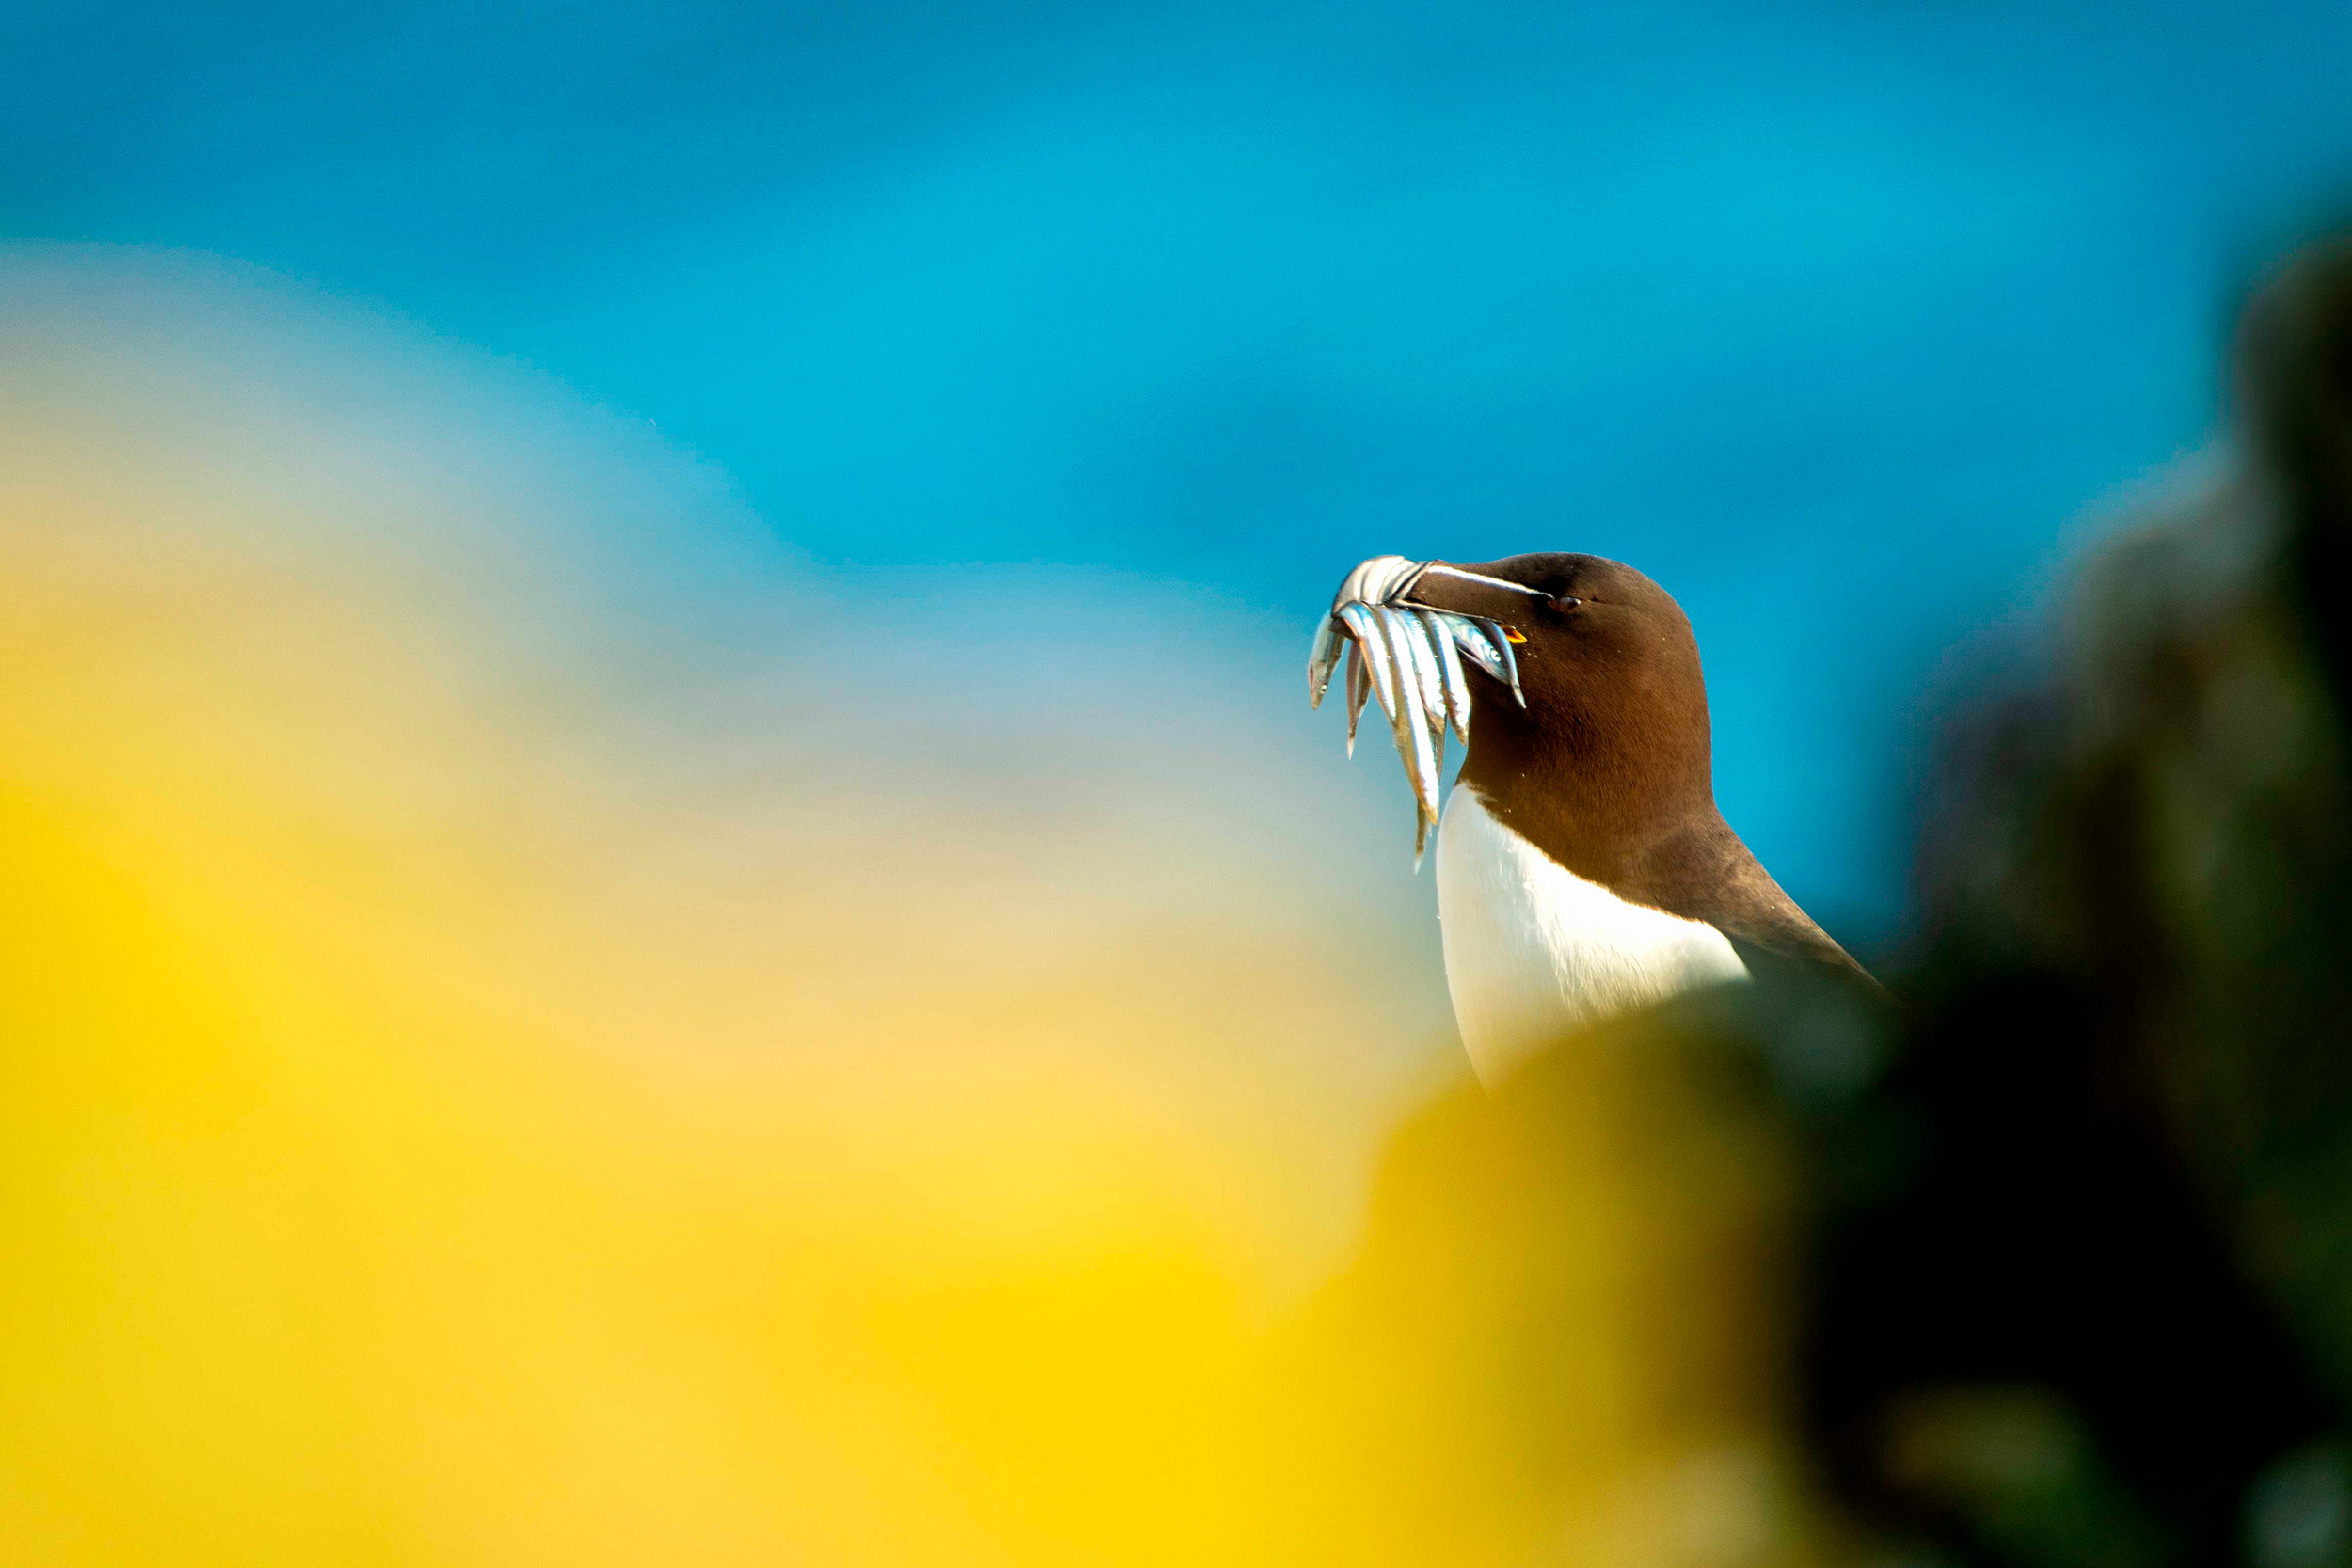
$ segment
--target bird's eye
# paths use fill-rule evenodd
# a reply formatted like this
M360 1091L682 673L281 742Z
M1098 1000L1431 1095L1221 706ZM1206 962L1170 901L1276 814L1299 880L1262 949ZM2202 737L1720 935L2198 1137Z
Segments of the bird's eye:
M1551 603L1554 608L1564 610L1575 608L1581 605L1583 601L1576 596L1563 594L1554 596Z

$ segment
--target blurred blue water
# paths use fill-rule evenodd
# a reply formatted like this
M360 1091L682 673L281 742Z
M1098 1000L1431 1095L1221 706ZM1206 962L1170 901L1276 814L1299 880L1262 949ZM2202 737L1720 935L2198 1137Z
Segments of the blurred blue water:
M1014 4L97 7L20 1L0 24L0 234L190 246L262 263L548 371L715 462L778 532L819 559L864 565L1039 560L1167 573L1310 621L1342 569L1377 550L1478 559L1533 548L1588 548L1639 563L1684 599L1710 662L1725 811L1804 902L1864 930L1897 918L1907 793L1940 660L2033 590L2067 529L2117 485L2203 440L2216 418L2213 351L2238 282L2352 179L2352 7L1982 3L1530 6Z

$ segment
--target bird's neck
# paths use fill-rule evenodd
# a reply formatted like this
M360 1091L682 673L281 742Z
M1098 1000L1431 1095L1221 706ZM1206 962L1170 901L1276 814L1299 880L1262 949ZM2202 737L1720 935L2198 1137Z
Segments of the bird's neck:
M1670 747L1659 732L1625 734L1626 727L1581 721L1576 714L1552 714L1540 728L1517 711L1494 712L1500 705L1485 704L1475 710L1468 753L1457 782L1474 790L1493 816L1575 875L1614 889L1642 883L1646 864L1668 847L1724 830L1712 795L1710 758L1704 726L1680 730L1695 741Z

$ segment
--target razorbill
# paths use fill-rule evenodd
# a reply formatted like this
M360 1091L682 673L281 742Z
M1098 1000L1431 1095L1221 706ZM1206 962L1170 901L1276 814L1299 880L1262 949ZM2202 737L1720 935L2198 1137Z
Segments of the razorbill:
M1780 887L1723 818L1712 796L1710 722L1696 640L1681 607L1644 573L1590 554L1542 553L1470 566L1377 556L1348 574L1310 655L1310 696L1318 704L1345 653L1350 744L1366 700L1378 698L1415 790L1417 854L1429 826L1438 824L1438 890L1445 970L1461 1036L1482 1081L1494 1085L1524 1055L1579 1028L1704 985L1747 978L1769 964L1812 965L1876 984ZM1440 814L1439 778L1448 730L1465 739L1467 757Z

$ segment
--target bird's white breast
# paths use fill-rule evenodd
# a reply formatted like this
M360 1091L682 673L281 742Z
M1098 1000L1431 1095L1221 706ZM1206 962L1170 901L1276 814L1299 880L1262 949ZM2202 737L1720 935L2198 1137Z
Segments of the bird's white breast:
M1709 925L1626 901L1599 884L1577 877L1490 815L1470 787L1455 787L1446 806L1438 842L1437 878L1445 968L1460 1033L1481 1080L1492 1085L1523 1056L1582 1026L1698 986L1747 977L1747 969L1724 934Z

